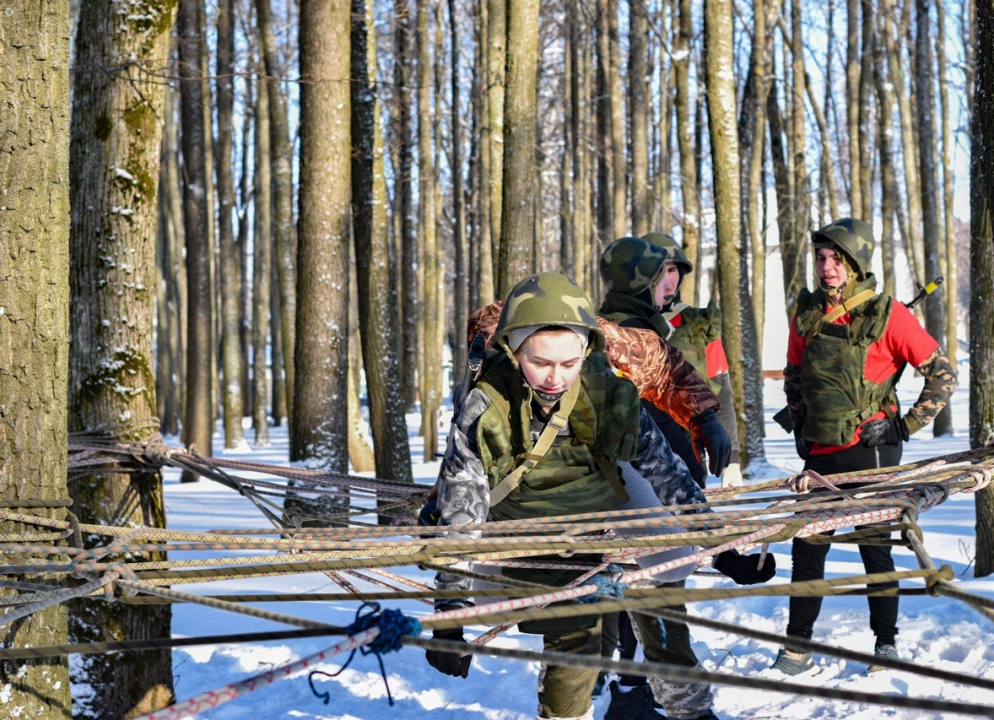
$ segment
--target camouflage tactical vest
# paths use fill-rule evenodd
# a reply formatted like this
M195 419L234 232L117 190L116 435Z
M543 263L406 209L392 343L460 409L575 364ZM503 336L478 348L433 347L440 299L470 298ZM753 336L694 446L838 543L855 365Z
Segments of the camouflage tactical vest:
M640 406L637 388L630 381L608 373L603 352L594 352L587 357L578 382L582 383L579 395L569 418L570 437L558 437L540 463L524 476L518 487L496 506L490 508L489 520L496 521L611 510L617 503L615 492L594 458L598 454L609 463L632 461L637 451ZM492 489L519 464L524 454L531 451L531 395L518 369L505 353L494 353L486 359L478 386L491 401L491 405L480 417L477 427L477 443L481 461ZM529 634L560 634L592 627L597 620L592 615L573 618L521 622L518 629ZM563 587L581 575L581 571L517 568L503 568L503 574L514 579ZM600 562L600 555L579 554L571 557L569 562L593 565ZM533 560L563 562L561 556L539 556Z
M674 326L669 342L681 351L701 377L705 379L713 392L717 395L721 389L721 384L711 379L708 374L706 349L709 343L721 338L722 314L713 301L705 308L697 308L687 307L681 311L682 323Z
M801 391L808 410L802 432L806 439L827 445L842 446L851 442L859 425L883 408L890 414L890 405L898 405L894 388L898 377L897 373L882 384L867 381L864 370L869 346L882 337L887 327L892 307L892 298L880 293L850 311L851 322L847 324L821 323L826 307L826 298L820 288L813 293L804 288L798 299L796 321L798 333L808 339L801 363ZM875 278L871 277L855 287L854 294L875 286Z
M633 460L637 450L639 419L638 391L630 381L607 373L603 353L589 355L580 376L581 390L568 421L572 436L558 438L540 463L524 476L519 486L490 511L490 520L508 520L609 510L617 504L615 492L599 468L594 456L599 455L611 463ZM506 355L499 353L488 358L477 386L489 397L491 405L478 420L477 442L483 467L492 489L520 463L523 455L531 451L534 445L531 436L531 395L518 370Z

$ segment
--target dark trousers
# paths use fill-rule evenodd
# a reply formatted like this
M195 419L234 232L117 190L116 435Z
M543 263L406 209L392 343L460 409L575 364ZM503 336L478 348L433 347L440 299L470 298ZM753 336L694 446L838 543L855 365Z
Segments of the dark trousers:
M824 475L900 465L903 443L895 445L882 445L875 448L867 448L860 445L835 453L810 457L805 463L805 469L811 469ZM825 560L831 544L814 544L795 538L792 544L792 583L824 579ZM895 597L869 597L870 628L876 636L878 645L894 643L897 632L899 598ZM791 597L789 609L789 620L786 632L788 636L811 639L815 622L820 612L822 597ZM894 571L894 566L890 545L858 545L866 574ZM897 581L868 586L871 590L898 587Z

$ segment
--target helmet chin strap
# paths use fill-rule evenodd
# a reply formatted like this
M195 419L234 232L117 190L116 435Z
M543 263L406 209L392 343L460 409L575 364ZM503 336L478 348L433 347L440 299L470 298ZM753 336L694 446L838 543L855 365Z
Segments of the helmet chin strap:
M558 402L565 394L567 390L565 389L562 391L555 393L550 393L544 392L535 388L531 388L533 393L543 402Z

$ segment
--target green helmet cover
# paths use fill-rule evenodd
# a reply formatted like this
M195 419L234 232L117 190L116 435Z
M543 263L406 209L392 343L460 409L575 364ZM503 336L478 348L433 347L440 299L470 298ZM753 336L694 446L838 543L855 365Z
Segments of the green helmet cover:
M664 250L667 254L666 260L674 262L681 271L681 275L685 275L693 271L693 265L684 252L682 248L672 236L668 234L654 232L646 235L641 239Z
M625 237L612 242L603 252L599 260L599 270L607 292L618 292L631 295L637 295L649 287L651 283L657 276L668 258L667 253L659 247L643 239L631 237Z
M830 248L840 253L864 280L872 272L872 258L875 242L870 226L864 221L854 218L845 218L833 222L817 230L812 233L812 242L816 253L821 249Z
M508 354L513 356L507 336L511 330L528 326L559 326L583 328L589 331L589 349L596 351L604 350L605 339L598 326L593 307L583 291L573 280L559 273L544 272L531 275L523 279L511 290L504 304L494 337L494 345L501 345Z

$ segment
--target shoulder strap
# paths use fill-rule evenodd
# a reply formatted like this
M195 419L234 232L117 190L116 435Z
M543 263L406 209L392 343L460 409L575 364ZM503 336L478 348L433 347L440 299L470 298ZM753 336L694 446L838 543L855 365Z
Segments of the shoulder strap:
M580 383L576 381L561 399L559 410L550 418L531 452L525 454L523 463L504 478L490 492L490 502L491 508L499 503L518 487L524 475L540 463L562 429L566 427L579 393Z
M812 325L807 334L807 339L809 339L815 334L822 323L831 323L843 315L850 312L860 305L878 294L872 289L866 289L857 294L825 314L823 318Z
M690 307L688 304L681 302L675 302L670 310L662 314L667 321L671 323L673 319L686 309Z

